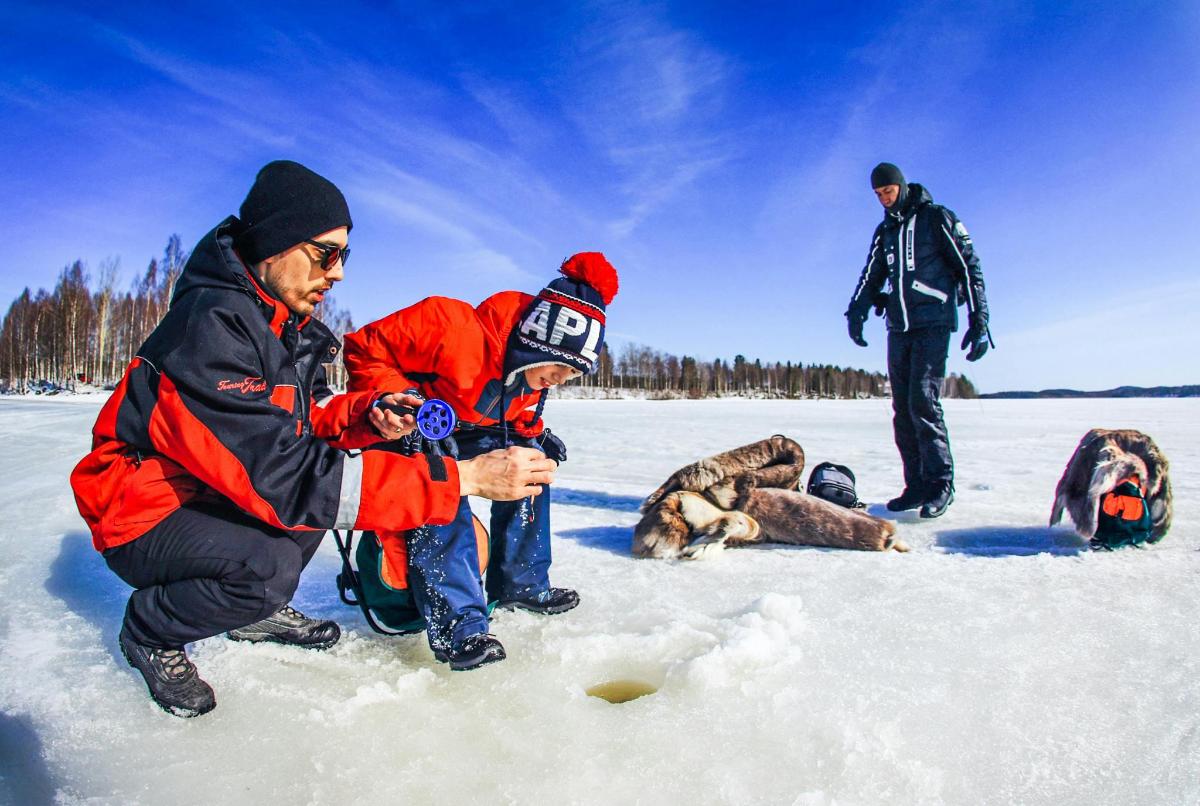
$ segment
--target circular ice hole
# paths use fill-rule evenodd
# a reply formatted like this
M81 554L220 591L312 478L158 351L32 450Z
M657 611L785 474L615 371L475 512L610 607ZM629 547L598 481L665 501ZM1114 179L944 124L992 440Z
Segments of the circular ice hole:
M586 695L599 698L615 704L625 703L657 692L657 687L639 680L626 680L605 681L586 689Z

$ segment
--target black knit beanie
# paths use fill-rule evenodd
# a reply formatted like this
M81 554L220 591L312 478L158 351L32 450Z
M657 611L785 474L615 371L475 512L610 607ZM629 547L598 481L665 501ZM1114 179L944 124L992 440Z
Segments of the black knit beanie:
M895 184L899 186L903 189L906 187L906 181L901 171L896 165L886 162L881 162L871 172L870 178L872 190L873 189Z
M240 207L239 216L244 228L235 240L235 247L245 263L251 266L315 236L342 226L352 228L348 206L342 193L332 182L296 162L282 160L269 163L258 172L255 182Z

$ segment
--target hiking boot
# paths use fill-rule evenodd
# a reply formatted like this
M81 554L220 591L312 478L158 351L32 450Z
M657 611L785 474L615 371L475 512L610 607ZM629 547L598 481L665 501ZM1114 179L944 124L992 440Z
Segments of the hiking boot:
M236 641L259 642L272 642L320 650L328 649L340 639L340 629L334 621L311 619L289 605L285 605L281 610L269 617L254 623L228 632L227 637Z
M886 504L887 510L894 512L904 511L919 508L924 502L924 496L920 493L906 486L899 496L890 500Z
M176 716L186 718L202 715L214 709L216 704L214 693L210 686L199 677L196 667L192 664L182 648L168 649L152 647L138 643L123 626L119 638L119 645L122 653L129 665L141 673L147 685L150 696L162 709Z
M434 650L435 660L444 663L449 663L451 669L455 671L469 670L506 659L506 653L501 643L492 634L478 633L467 637L457 649L452 648L448 651Z
M552 587L528 598L501 601L499 606L508 610L518 608L545 615L550 615L562 613L572 609L579 604L579 596L574 590Z
M935 493L921 506L919 517L930 519L939 517L944 514L954 500L953 487L950 483L942 483L935 488Z

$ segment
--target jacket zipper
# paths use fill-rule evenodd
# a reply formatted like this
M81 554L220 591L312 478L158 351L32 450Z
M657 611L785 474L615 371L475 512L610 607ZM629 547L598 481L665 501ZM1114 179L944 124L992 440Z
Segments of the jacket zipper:
M918 280L913 280L911 286L913 290L936 299L943 303L947 302L948 295L944 292L929 286Z

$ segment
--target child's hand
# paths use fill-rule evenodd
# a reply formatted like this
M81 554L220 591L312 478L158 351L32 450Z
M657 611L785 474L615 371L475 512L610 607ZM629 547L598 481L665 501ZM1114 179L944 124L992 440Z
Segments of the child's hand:
M415 429L416 425L415 417L413 413L401 415L380 405L405 406L412 408L414 413L424 401L419 397L408 394L389 393L379 398L368 414L368 420L383 439L391 441L405 437Z

